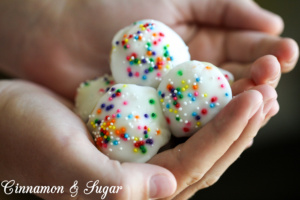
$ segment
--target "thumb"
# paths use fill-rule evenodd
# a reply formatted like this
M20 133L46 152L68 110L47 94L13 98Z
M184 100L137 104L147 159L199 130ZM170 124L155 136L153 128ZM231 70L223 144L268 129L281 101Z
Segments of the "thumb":
M151 164L141 163L120 163L119 161L111 160L92 145L88 145L83 148L81 144L81 149L76 149L71 150L73 158L69 159L69 164L72 177L68 177L73 180L75 174L78 178L78 185L80 189L79 194L79 199L98 199L104 195L106 199L122 199L120 200L131 199L142 200L152 198L163 198L172 195L176 189L176 180L173 174L165 168ZM120 186L118 192L108 189L106 194L104 194L104 187L108 188L112 188L115 187ZM102 193L97 193L96 189L102 187ZM96 184L95 188L91 188L95 182Z

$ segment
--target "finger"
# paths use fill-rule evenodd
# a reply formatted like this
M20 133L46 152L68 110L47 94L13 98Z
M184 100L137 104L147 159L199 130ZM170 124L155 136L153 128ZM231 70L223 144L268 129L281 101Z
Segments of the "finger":
M196 21L200 23L216 26L223 26L227 27L261 31L268 33L277 35L281 33L283 29L283 20L277 15L265 10L261 8L256 4L252 1L218 0L211 0L207 1L202 1L202 3L198 1L191 1L187 4L186 1L179 1L177 6L181 13L187 21Z
M264 96L264 103L261 107L256 113L249 121L249 122L243 131L241 135L232 145L229 149L214 165L205 175L199 182L188 188L180 194L179 198L183 197L185 198L191 194L195 193L197 190L205 188L210 186L214 184L221 176L225 171L241 154L249 145L253 140L261 126L267 116L273 115L272 110L275 105L276 108L277 100L276 101L277 95L274 89L268 87L262 86L264 87L257 87L258 91L262 92Z
M214 165L205 175L201 180L185 190L179 195L177 199L186 199L196 192L197 191L211 186L217 182L221 176L230 165L240 156L240 152L244 151L247 146L251 141L250 138L254 137L253 133L255 133L259 130L261 122L262 122L262 114L263 106L260 107L260 108L254 116L249 120L248 124L245 128L239 139L235 142L234 142L230 148ZM214 167L217 166L219 167Z
M68 172L64 178L70 181L68 188L70 188L74 180L78 180L78 184L79 188L87 188L87 184L88 182L90 187L95 181L99 180L98 186L106 187L115 186L119 186L121 187L118 193L107 193L107 199L138 199L161 198L169 196L176 190L176 181L173 175L167 170L161 167L149 164L133 163L125 163L121 164L120 162L111 160L100 152L94 146L89 144L87 140L85 144L83 144L83 137L79 140L71 142L69 148L64 147L65 151L57 158L60 160L64 160L68 159L68 165L62 165L70 167L66 169L55 169L58 170L62 170ZM78 195L83 199L99 199L102 194L97 194L95 190L90 194L88 194L82 189Z
M276 57L275 57L271 55L267 55L258 59L252 64L244 64L244 65L236 63L227 63L222 66L221 67L233 73L235 80L238 80L244 78L249 78L253 80L256 85L268 84L274 87L276 87L279 81L281 74L280 65Z
M288 38L281 38L276 36L272 36L262 33L258 32L240 31L234 31L228 33L225 40L226 40L225 48L227 53L226 57L228 61L241 62L243 63L248 62L252 62L261 57L265 55L274 55L278 60L281 66L281 72L288 72L292 70L295 66L297 62L299 55L299 51L297 43L293 40Z
M184 143L171 150L163 152L152 159L151 163L158 164L170 170L176 176L178 187L176 193L177 193L201 179L214 164L228 149L234 141L238 138L250 119L258 110L262 102L262 97L260 93L256 91L248 91L250 92L245 92L235 98L209 123L201 129Z
M243 78L243 79L238 80L234 82L231 86L233 96L235 96L256 86L255 85L255 84L252 79L247 78Z

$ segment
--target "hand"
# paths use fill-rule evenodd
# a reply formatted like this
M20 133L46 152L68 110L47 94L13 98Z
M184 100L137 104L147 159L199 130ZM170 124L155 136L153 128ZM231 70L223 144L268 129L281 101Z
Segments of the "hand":
M107 193L106 199L138 199L159 198L165 197L171 195L174 191L176 187L176 182L174 176L167 170L158 166L147 164L142 164L128 163L120 164L119 162L110 160L104 155L93 145L93 141L84 124L68 107L72 106L70 103L45 89L30 83L22 81L0 81L0 124L0 180L14 180L21 185L28 186L64 186L64 195L44 194L36 194L43 198L48 199L72 199L69 190L76 180L78 181L79 191L76 199L100 199L103 194L98 194L94 191L91 195L84 194L83 190L88 187L85 185L90 181L100 180L98 186L121 186L123 187L118 194L111 194Z
M0 68L13 75L31 80L44 85L62 95L72 99L80 82L109 72L109 56L112 38L119 29L137 20L151 18L162 21L179 33L188 45L193 59L210 62L218 66L230 70L235 76L236 80L242 82L241 91L253 86L264 83L276 86L282 72L287 72L293 69L298 58L298 47L294 40L278 37L283 28L283 23L280 17L258 7L253 1L247 0L236 1L232 0L188 0L184 1L178 0L145 0L139 1L133 0L121 1L99 0L73 1L63 0L45 1L29 0L21 4L15 0L2 0L0 4L0 31L0 61ZM281 65L272 65L278 60ZM9 10L14 10L14 12L5 12Z
M226 169L241 153L256 134L264 120L276 113L276 92L272 87L265 85L256 87L252 90L242 93L233 99L216 118L184 143L173 149L162 152L153 157L148 164L122 163L110 160L95 148L91 137L82 121L71 112L72 104L45 89L24 81L0 81L0 111L5 114L0 117L0 161L0 180L14 180L21 185L34 185L65 186L64 194L58 198L63 199L70 199L71 195L68 190L77 179L79 185L79 198L88 199L94 199L102 194L85 195L83 191L89 181L100 180L99 186L120 186L124 188L117 194L106 194L112 199L135 199L160 198L171 196L178 199L184 199L190 196L195 192L214 183ZM55 199L59 196L51 194L38 194L44 199Z

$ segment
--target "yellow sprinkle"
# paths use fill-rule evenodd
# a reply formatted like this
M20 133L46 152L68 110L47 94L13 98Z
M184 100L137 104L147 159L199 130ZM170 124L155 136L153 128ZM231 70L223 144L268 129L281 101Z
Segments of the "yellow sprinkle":
M102 137L105 139L108 137L105 135Z
M166 69L170 69L170 66L168 65L166 65Z
M147 131L150 132L150 128L148 128Z
M207 97L209 95L206 93L204 93L204 97Z
M139 149L135 148L133 150L135 153L139 151L137 150Z
M127 87L126 83L125 85L124 83L123 87Z
M160 99L160 102L164 102L164 100L162 99Z
M201 122L197 122L197 125L200 126L201 126Z
M169 112L173 112L173 109L169 109Z
M180 90L185 91L185 88L184 87Z
M186 82L183 80L180 82L183 84Z
M189 86L190 85L185 85L185 88L188 88Z
M127 37L124 41L126 44L128 41Z
M138 138L136 137L133 139L136 141L138 141Z
M174 113L177 114L179 112L176 110L174 110Z

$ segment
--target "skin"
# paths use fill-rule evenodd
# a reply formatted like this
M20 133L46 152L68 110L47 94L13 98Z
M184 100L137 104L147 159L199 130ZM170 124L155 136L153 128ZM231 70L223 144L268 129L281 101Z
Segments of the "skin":
M22 185L64 185L67 189L77 180L82 191L88 181L99 179L102 186L123 185L122 192L109 196L114 199L145 199L150 198L185 199L191 196L197 191L215 183L225 171L249 145L259 130L279 109L275 88L279 81L281 74L291 71L295 66L298 58L298 46L294 40L278 36L283 31L283 23L280 17L260 8L251 0L236 1L232 0L202 0L196 1L164 0L142 1L138 0L116 1L105 0L47 1L28 0L21 3L11 0L2 0L0 4L0 44L0 69L11 76L27 80L0 81L0 113L6 113L0 117L0 168L0 180L15 180ZM236 97L209 123L184 143L156 155L147 164L121 163L110 160L96 149L84 124L72 111L72 101L79 83L89 78L101 75L109 71L109 56L111 39L116 31L134 21L147 18L151 18L162 21L176 31L186 42L189 47L192 59L211 62L232 72L236 79L232 86L233 93ZM77 199L95 199L93 195L84 195L81 191ZM44 199L57 199L59 196L42 194ZM66 191L59 199L70 199L70 194ZM133 12L132 8L138 4L138 9Z

